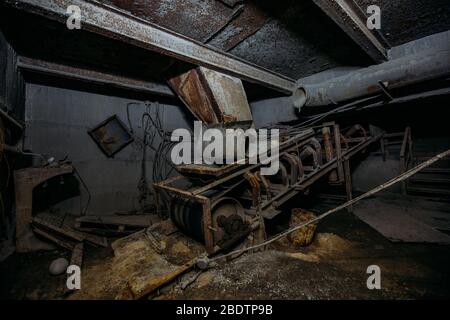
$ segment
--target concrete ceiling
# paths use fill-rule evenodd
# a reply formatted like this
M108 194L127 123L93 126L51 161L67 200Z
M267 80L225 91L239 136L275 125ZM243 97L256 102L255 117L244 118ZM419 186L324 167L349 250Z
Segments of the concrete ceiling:
M369 5L374 4L379 6L381 10L382 34L391 46L397 46L404 43L436 33L450 30L450 0L354 0L361 8L365 8Z
M329 17L311 0L156 0L109 0L105 2L131 14L246 60L270 70L295 79L299 79L318 72L341 66L365 66L373 64L373 60ZM123 73L124 67L128 76L139 79L163 82L167 71L175 64L179 63L175 59L137 47L131 47L123 43L82 30L74 32L60 26L57 22L11 9L0 10L0 27L19 54L53 62L84 66L95 69ZM382 8L382 33L392 47L397 45L435 33L450 29L450 0L354 0L362 8L373 3ZM244 82L250 100L257 100L277 93L257 85Z
M260 0L256 1L246 0L109 0L105 2L137 16L181 34L228 52L261 66L295 79L338 66L363 66L371 64L372 60L327 16L310 0L305 1L291 0ZM382 11L382 33L392 47L430 34L450 29L450 1L446 0L355 0L363 10L369 4L378 4Z

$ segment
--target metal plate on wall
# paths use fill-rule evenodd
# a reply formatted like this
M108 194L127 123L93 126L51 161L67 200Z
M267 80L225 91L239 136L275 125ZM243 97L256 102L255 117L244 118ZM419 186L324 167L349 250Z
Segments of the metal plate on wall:
M112 157L121 150L134 141L134 139L126 126L117 116L118 115L113 115L92 129L88 131L89 134L97 144L102 151L109 157Z

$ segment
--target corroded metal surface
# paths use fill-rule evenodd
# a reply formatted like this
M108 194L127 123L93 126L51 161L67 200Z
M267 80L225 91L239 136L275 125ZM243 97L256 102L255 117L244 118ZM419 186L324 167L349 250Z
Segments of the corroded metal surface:
M222 50L227 51L231 50L244 40L251 36L267 23L269 16L261 9L252 3L248 3L243 8L242 12L234 19L227 24L220 33L215 36L209 43L211 45Z
M434 47L416 54L409 55L380 64L354 71L338 77L329 79L320 83L301 85L296 94L297 106L315 106L332 105L352 99L368 96L380 93L384 93L388 90L404 87L433 79L444 78L450 74L450 45L446 43L438 47Z
M200 41L221 27L227 20L233 10L225 4L215 0L150 0L107 0L105 4L111 4L136 16L144 19L163 27L182 34L190 38Z
M235 78L200 66L199 70L205 80L206 84L210 91L217 105L219 114L217 115L221 122L240 121L251 121L253 120L250 108L243 85L240 79Z
M205 123L218 123L219 121L215 111L214 100L211 94L205 90L205 86L201 79L201 75L199 69L195 68L167 80L173 90L193 114L198 119Z
M323 149L318 139L322 134L322 128L318 127L315 132L311 130L288 140L281 145L280 172L277 177L271 176L264 178L259 172L260 165L245 165L239 170L210 182L196 182L187 178L170 179L153 185L158 190L168 192L177 199L178 204L172 208L172 213L182 227L205 237L206 246L208 253L217 244L215 236L221 223L215 225L214 204L226 197L236 198L243 205L248 216L260 216L270 220L280 213L279 208L290 199L301 193L306 193L314 183L342 167L342 161L346 161L380 139L384 133L376 135L365 136L366 131L358 130L355 134L361 133L356 140L341 144L339 127L334 122L323 125L334 129L330 132L339 146L336 145L336 152L331 159L326 159L325 164L320 160L318 155ZM347 166L344 186L347 191L347 196L351 199L351 179L349 175L349 169ZM302 160L306 160L305 157L313 158L313 165L303 167ZM301 161L294 161L296 157ZM342 151L341 147L346 147Z
M241 80L203 67L198 67L169 78L168 83L193 114L200 120L208 124L212 124L241 121L252 121L252 116L243 85Z
M207 46L186 37L143 20L128 15L124 12L93 1L69 0L22 0L18 1L4 0L4 4L58 21L65 24L67 19L66 9L70 5L77 5L82 11L82 29L99 34L104 36L126 42L139 47L166 55L191 63L200 65L229 74L248 81L260 84L284 93L292 93L295 84L292 79L277 74Z
M446 0L435 0L431 1L427 0L354 0L363 11L370 5L376 5L380 7L382 16L382 27L380 31L387 40L391 46L396 46L439 32L450 30L450 1Z

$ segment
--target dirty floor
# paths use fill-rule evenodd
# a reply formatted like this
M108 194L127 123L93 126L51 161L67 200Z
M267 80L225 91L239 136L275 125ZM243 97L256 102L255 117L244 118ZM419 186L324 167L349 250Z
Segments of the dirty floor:
M450 246L391 243L351 213L341 212L328 218L320 223L312 244L308 247L300 250L293 248L287 240L279 241L266 251L243 255L235 260L221 263L215 268L200 274L196 281L182 291L181 284L193 276L194 272L185 275L171 285L166 287L149 297L153 299L401 299L450 298ZM169 271L200 253L200 246L182 235L178 234L164 240L165 258L163 258L150 247L139 239L116 246L115 250L86 247L82 275L82 290L69 295L64 290L65 276L51 276L48 272L48 267L52 260L61 256L69 258L68 253L63 251L41 252L29 254L14 254L0 264L0 299L125 299L130 297L125 294L128 282L143 281L150 276ZM368 290L366 284L368 276L366 270L369 265L378 265L381 270L381 290Z

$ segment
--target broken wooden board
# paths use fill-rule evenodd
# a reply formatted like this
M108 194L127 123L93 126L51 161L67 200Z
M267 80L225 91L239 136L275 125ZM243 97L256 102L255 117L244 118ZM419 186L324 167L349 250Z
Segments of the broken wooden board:
M144 229L129 235L125 237L123 237L111 243L111 248L115 251L122 247L126 246L126 244L131 242L136 241L143 237L145 235L145 231Z
M145 297L154 292L163 286L171 282L179 276L183 274L189 270L194 266L197 259L192 259L192 260L180 267L169 273L150 279L147 283L143 284L139 283L141 281L134 279L132 279L127 282L128 289L130 290L133 299L140 299Z
M71 299L91 299L95 297L110 299L133 299L127 284L128 280L136 292L137 292L154 278L161 277L176 270L188 262L204 253L204 246L179 233L174 236L167 237L155 230L152 230L156 239L160 240L161 245L164 249L162 254L158 254L149 242L144 229L140 231L112 242L111 247L114 251L113 257L104 259L96 266L85 266L83 270L83 279L84 283L93 283L88 286L83 286L82 290L78 290L71 295ZM162 294L162 288L169 290L177 284L173 281L167 286L163 285L158 291ZM153 297L158 292L154 292L149 296Z
M127 235L135 232L140 229L146 228L154 223L152 218L148 215L113 215L105 216L86 216L78 218L77 217L75 226L77 230L107 236Z
M70 265L75 265L81 268L83 260L83 258L84 244L81 242L76 245L72 251L71 259L70 261Z
M32 228L33 232L42 237L54 243L59 246L68 250L73 250L75 246L73 243L64 240L52 235L46 231L38 228L39 227L33 226Z
M157 238L148 227L145 231L145 235L149 243L152 247L158 254L162 254L164 247L161 243L160 239Z
M108 243L106 238L80 232L64 226L60 227L53 224L43 219L36 217L32 219L34 225L40 226L42 230L42 228L49 230L66 237L75 240L79 242L86 241L91 243L97 245L104 247L107 247Z
M98 225L112 225L119 226L140 227L144 228L148 227L154 223L149 215L111 215L99 216L87 215L82 217L77 218L76 221L82 225L86 223Z

